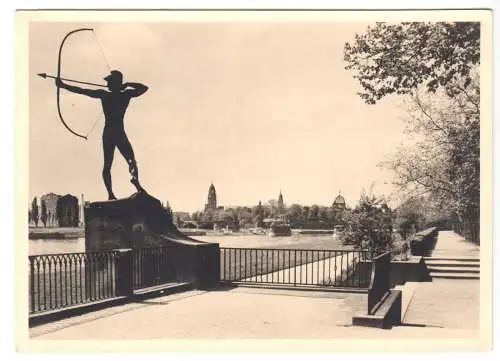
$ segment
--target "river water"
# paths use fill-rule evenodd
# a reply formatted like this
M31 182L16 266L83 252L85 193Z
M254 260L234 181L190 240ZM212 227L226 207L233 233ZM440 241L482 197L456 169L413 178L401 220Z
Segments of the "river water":
M289 237L271 237L267 235L216 235L194 236L192 238L207 242L212 242L219 243L220 247L264 248L282 248L305 249L341 249L343 248L340 242L333 239L331 235L303 235L295 234ZM37 240L29 240L29 254L34 255L85 252L85 238L77 238L79 239L59 240L43 239Z

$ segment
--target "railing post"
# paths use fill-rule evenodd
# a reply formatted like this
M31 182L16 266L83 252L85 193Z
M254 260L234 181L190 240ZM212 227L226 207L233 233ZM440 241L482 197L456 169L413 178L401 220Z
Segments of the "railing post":
M368 292L368 314L370 315L374 314L384 297L390 290L391 255L390 250L374 258L370 285Z
M29 256L30 270L30 292L31 300L30 305L31 307L30 312L34 312L35 310L35 279L34 272L35 274L34 265L34 261L35 260L30 257ZM39 289L39 287L37 284L37 289Z
M133 249L120 249L115 257L115 263L116 277L115 281L116 295L119 296L129 296L133 295L133 283L132 256Z
M218 286L220 281L220 250L218 244L214 243L215 244L207 244L202 246L198 246L194 249L195 253L195 260L194 268L195 284L197 288L205 289Z

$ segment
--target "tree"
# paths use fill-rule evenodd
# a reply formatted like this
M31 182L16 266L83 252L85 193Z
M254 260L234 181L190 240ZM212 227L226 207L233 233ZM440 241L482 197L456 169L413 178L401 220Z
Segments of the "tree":
M310 207L308 206L304 206L302 207L301 216L301 220L308 220L309 218L310 211Z
M389 249L391 245L392 237L392 211L388 206L384 199L371 195L362 194L358 203L354 209L346 215L346 221L348 230L343 242L354 245L359 248L368 248L376 253Z
M292 204L289 208L287 212L288 220L289 218L290 222L295 222L300 219L302 211L302 207L298 204Z
M39 214L38 207L37 198L35 197L32 202L32 206L31 211L32 219L35 224L35 228L36 227L38 226Z
M44 227L46 227L47 221L47 209L45 200L42 200L41 203L41 222L43 223Z
M173 223L173 211L168 201L167 202L166 207L163 209L165 209L165 213L172 221Z
M198 222L201 218L201 212L194 212L191 217L192 220L196 222Z
M394 220L394 225L403 239L407 239L412 233L412 232L421 230L424 226L426 219L426 205L429 202L421 196L407 199L394 210L395 217Z
M308 214L308 219L312 221L316 221L318 220L319 212L319 206L317 205L312 205L310 209L309 216Z
M344 59L347 63L346 69L354 71L354 78L358 79L364 90L358 94L367 104L374 104L383 97L389 94L413 94L419 85L423 85L431 93L435 92L439 87L443 87L450 97L463 91L471 83L470 72L480 63L480 24L476 22L438 22L434 23L422 22L405 22L398 24L378 23L361 35L356 34L353 44L346 43L344 47Z
M397 187L413 196L427 195L440 206L453 212L462 223L479 222L480 146L480 93L479 80L480 46L480 24L469 22L438 22L434 23L410 22L398 24L377 23L374 27L369 27L363 35L356 35L353 44L345 43L344 58L347 63L346 69L353 71L363 89L359 94L366 103L373 104L388 94L410 94L407 124L407 133L412 137L412 144L402 146L389 161L382 164L395 172Z
M432 200L440 207L449 210L463 220L478 219L479 215L480 189L480 119L478 106L479 102L479 87L478 80L475 76L466 94L462 93L456 95L452 98L438 91L436 95L418 94L413 99L407 121L407 131L415 140L410 144L401 146L392 157L381 165L394 171L396 178L395 184L401 191L405 191L411 196L430 195Z
M318 216L320 221L327 222L328 222L328 208L324 206L321 206L319 210L319 214Z

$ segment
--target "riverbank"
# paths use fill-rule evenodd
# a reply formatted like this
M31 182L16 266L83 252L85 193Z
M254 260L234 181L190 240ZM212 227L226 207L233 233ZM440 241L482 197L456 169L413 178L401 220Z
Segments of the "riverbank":
M52 228L44 227L29 227L29 239L33 240L42 239L58 239L56 240L65 239L76 239L84 237L84 227L56 227Z
M52 228L46 227L29 227L29 233L28 238L31 240L41 240L45 239L54 240L71 240L85 237L85 231L83 227L56 227ZM205 231L193 229L180 229L183 233L189 236L199 236L206 235L207 232Z
M181 228L180 231L188 235L192 235L223 236L243 236L264 235L268 235L268 230L261 231L260 233L256 233L250 229L242 229L238 231L224 231L220 230L216 231L212 230L194 229L187 229ZM324 229L292 229L292 235L332 235L334 230Z
M333 230L325 229L292 229L292 233L295 233L307 235L325 235L329 234L331 235L333 234Z
M29 240L50 239L58 240L83 238L85 235L84 227L29 227ZM180 231L189 236L253 236L255 234L249 230L243 229L239 231L233 231L227 232L208 230L197 229L181 228ZM298 235L332 235L333 230L298 229L293 229L291 234Z

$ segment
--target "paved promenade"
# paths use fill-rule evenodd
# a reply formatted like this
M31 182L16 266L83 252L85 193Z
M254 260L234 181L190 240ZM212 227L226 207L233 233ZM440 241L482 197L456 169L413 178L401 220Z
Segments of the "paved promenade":
M461 258L480 258L480 247L473 243L464 239L463 237L452 231L440 231L438 237L437 242L433 251L431 257L436 258L454 258L452 257Z
M442 279L434 278L432 282L412 283L415 287L413 291L407 312L404 319L405 324L424 325L432 327L460 329L478 329L480 312L480 281L472 279ZM455 259L468 258L472 259L479 258L479 246L466 240L461 236L451 231L440 231L437 240L435 247L430 258L442 258Z
M29 334L37 339L68 340L86 339L103 340L121 339L138 340L180 338L208 338L217 339L252 338L307 338L342 337L345 330L352 322L352 315L366 311L367 295L329 292L293 291L237 287L233 289L216 291L191 291L111 308L73 318L31 328Z
M415 289L405 317L404 322L416 326L422 326L457 329L479 329L479 303L480 299L479 288L479 280L473 280L434 279L432 282L418 283Z
M124 305L99 311L73 318L31 328L30 337L35 340L150 340L173 339L299 339L392 338L426 338L430 336L440 338L477 338L478 330L462 328L456 329L409 327L396 327L389 331L378 329L351 326L352 315L366 312L366 294L356 294L324 292L269 290L239 287L231 290L205 292L201 291L191 291L180 294L152 299L143 302Z

